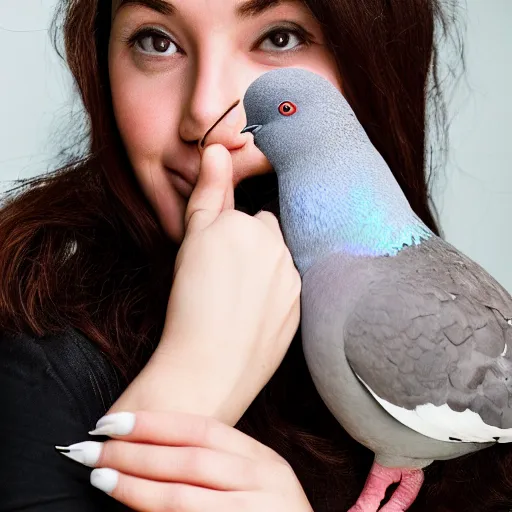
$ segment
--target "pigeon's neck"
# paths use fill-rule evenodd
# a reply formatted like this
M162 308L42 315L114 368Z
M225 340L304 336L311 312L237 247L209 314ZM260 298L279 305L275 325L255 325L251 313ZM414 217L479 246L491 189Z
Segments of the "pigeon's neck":
M368 168L357 168L357 157L352 160L356 165L345 165L341 162L326 162L321 159L316 163L310 160L303 165L314 165L317 170L318 181L313 180L310 172L300 173L300 162L295 161L289 170L278 173L281 220L286 241L301 275L315 262L334 252L340 252L352 256L394 256L405 246L415 245L433 234L414 213L398 184L381 156L377 154L371 163L365 158Z

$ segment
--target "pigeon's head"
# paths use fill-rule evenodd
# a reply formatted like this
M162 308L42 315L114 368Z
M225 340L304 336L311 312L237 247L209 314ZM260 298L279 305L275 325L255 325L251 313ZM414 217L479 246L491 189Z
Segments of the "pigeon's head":
M340 124L355 121L355 117L340 91L326 79L315 73L299 68L287 68L275 69L260 76L249 86L244 97L244 106L248 123L241 133L250 132L254 135L254 143L266 156L278 174L288 168L296 168L297 159L304 159L307 154L318 154L318 147L326 148L326 143L337 138L343 130Z
M322 76L300 68L278 68L261 75L249 86L244 97L247 125L242 132L253 132L255 145L267 158L277 174L279 189L280 218L286 242L302 275L315 262L333 252L343 252L354 255L376 256L391 254L399 248L425 237L428 230L415 215L386 162L373 145L349 104L337 87Z

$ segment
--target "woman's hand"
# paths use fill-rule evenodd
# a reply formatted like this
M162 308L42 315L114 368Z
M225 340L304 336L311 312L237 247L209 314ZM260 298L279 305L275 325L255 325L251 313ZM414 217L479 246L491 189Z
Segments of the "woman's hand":
M168 305L166 321L161 341L140 378L135 380L110 411L143 409L160 410L176 410L213 416L230 425L236 423L279 366L297 329L300 315L300 278L274 215L268 212L261 212L253 217L233 209L234 199L231 155L222 145L214 144L204 150L199 178L188 204L185 221L186 234L176 260L174 281ZM136 391L136 399L130 402Z
M97 468L91 474L91 483L134 510L157 512L252 512L313 512L298 480L289 464L273 450L237 430L209 417L187 414L140 411L135 414L124 412L103 417L98 423L95 433L115 438L104 443L86 442L59 449L65 455L86 465Z
M220 144L205 148L200 178L188 204L185 221L186 233L176 261L174 282L169 303L164 336L169 341L168 348L177 361L187 361L187 371L199 371L207 375L219 396L226 401L220 417L232 424L237 421L279 366L297 329L300 315L300 278L287 247L275 216L268 212L261 212L254 217L233 209L232 163L229 152Z

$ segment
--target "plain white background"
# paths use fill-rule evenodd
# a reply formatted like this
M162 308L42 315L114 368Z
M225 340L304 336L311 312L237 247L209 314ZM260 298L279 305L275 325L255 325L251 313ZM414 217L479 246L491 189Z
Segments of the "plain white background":
M512 216L512 97L510 90L512 82L512 0L467 0L467 31L466 35L467 73L457 90L450 108L452 118L450 158L446 170L437 182L435 199L441 215L441 221L447 240L483 266L512 292L512 236L509 229ZM69 126L69 114L81 106L73 97L72 82L65 67L53 50L47 30L57 0L1 0L0 8L0 190L9 186L8 180L40 174L55 167L57 154L67 142L65 132Z

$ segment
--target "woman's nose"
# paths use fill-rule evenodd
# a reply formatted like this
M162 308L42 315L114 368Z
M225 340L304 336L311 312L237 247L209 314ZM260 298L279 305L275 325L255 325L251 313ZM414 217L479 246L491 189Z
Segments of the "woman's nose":
M229 151L239 149L245 145L247 138L241 131L245 125L245 116L241 100L237 100L231 105L209 129L199 141L198 144L201 154L208 145L215 144L223 144Z
M179 129L182 140L196 145L201 155L207 146L216 143L224 145L228 150L234 150L243 147L251 138L251 134L242 134L246 119L243 101L243 96L246 90L246 75L234 64L226 51L224 41L214 41L197 57L197 61L186 81L186 91L183 106L184 110Z

